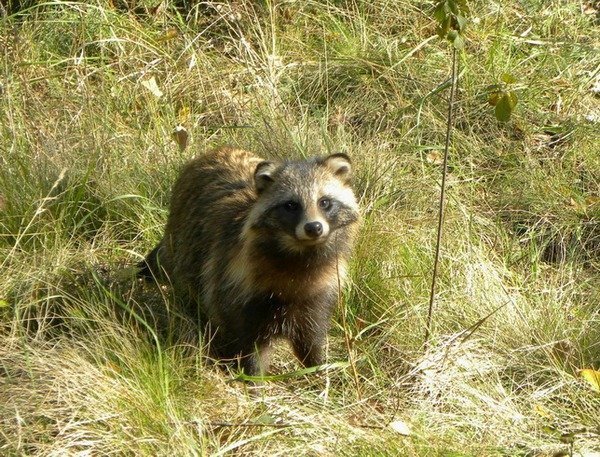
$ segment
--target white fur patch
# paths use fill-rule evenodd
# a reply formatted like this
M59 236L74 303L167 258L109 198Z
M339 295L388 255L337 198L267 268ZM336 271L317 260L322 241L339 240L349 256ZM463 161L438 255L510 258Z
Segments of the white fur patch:
M356 210L358 209L358 204L355 196L351 188L342 184L339 180L331 180L324 185L322 189L322 195L327 195L339 201L346 206Z

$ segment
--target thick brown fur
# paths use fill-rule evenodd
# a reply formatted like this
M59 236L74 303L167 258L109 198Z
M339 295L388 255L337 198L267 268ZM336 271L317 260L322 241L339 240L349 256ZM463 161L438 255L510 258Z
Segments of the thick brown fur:
M267 162L246 151L230 148L223 148L197 157L185 166L173 188L169 215L163 239L141 265L140 276L164 278L173 284L177 293L198 308L211 332L211 352L217 358L239 360L244 371L252 376L268 369L268 354L274 340L281 337L289 340L299 360L306 366L318 365L324 362L324 346L332 312L345 276L346 267L358 226L359 214L355 198L350 186L351 166L347 156L340 154L300 161Z

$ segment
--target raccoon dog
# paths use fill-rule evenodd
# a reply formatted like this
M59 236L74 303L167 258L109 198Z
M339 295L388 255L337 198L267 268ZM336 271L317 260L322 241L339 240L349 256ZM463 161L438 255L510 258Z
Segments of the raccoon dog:
M211 352L216 358L238 360L246 374L255 375L267 371L269 351L275 338L289 339L298 359L306 366L318 365L324 362L324 345L331 315L336 302L360 219L356 198L350 186L351 166L349 157L342 153L300 161L271 162L263 160L244 150L222 148L196 158L185 166L173 188L169 214L163 239L140 265L140 276L148 278L160 277L172 283L177 294L197 308L211 332Z

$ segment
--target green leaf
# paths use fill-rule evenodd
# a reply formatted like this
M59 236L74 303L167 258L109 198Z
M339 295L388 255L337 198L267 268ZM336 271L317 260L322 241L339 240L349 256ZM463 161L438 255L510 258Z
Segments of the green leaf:
M451 11L454 15L458 15L460 13L459 8L456 1L454 0L448 0L447 3L449 6Z
M510 97L508 93L503 93L499 99L495 107L495 115L498 121L502 122L506 122L510 119L513 109L511 105Z
M504 73L501 75L501 79L504 83L509 84L514 84L517 80L512 74L508 73Z
M509 91L508 94L511 110L516 106L518 102L518 98L516 94L512 91Z
M459 31L463 31L465 28L467 24L467 19L463 16L459 14L460 15L456 15L456 19L457 27Z
M276 423L276 421L275 417L267 413L262 413L259 417L255 419L253 423L263 425L272 425Z
M8 302L5 300L0 299L0 308L4 308L9 306Z
M447 6L445 1L443 1L438 4L435 9L433 15L436 20L441 24L442 23L446 20L447 16L447 12L446 10Z
M600 393L600 372L592 369L583 369L579 371L580 376L591 386L593 390Z
M448 33L450 30L451 21L451 17L447 16L446 18L441 24L438 28L438 36L443 39L447 37Z
M464 48L464 44L465 44L464 40L461 35L461 34L457 32L455 37L452 42L453 45L455 49L460 50Z
M488 99L488 103L493 106L496 106L502 94L502 93L497 91L489 94Z
M242 381L251 381L262 382L286 380L291 378L295 378L327 370L338 369L345 369L351 365L347 362L334 362L329 364L325 364L307 368L303 368L295 371L274 375L253 376L242 373L231 379L227 382Z

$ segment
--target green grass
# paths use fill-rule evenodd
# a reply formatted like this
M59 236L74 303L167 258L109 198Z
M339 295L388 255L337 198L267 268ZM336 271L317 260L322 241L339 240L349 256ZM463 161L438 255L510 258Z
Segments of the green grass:
M461 71L450 160L449 191L431 345L423 347L434 248L440 168L436 161L444 141L450 62L448 45L436 38L431 2L411 1L238 2L176 10L172 1L156 14L136 15L102 0L79 2L21 2L30 8L0 18L0 455L80 455L541 456L570 451L564 437L573 433L573 456L600 452L600 394L578 374L582 368L600 368L600 102L596 91L600 76L598 5L593 2L528 0L500 2L473 1ZM355 160L357 192L364 212L364 223L351 267L351 281L335 319L329 342L329 362L340 362L323 371L301 375L288 347L277 349L272 380L252 389L206 359L197 327L180 313L169 290L140 284L131 275L132 267L159 240L166 217L170 188L182 164L197 153L222 144L233 144L275 158L344 150ZM487 101L488 88L506 72L515 75L519 103L510 122L500 125ZM170 135L179 123L191 133L190 147L181 152ZM389 425L398 420L410 426L406 437ZM163 94L159 98L144 85L153 77Z

